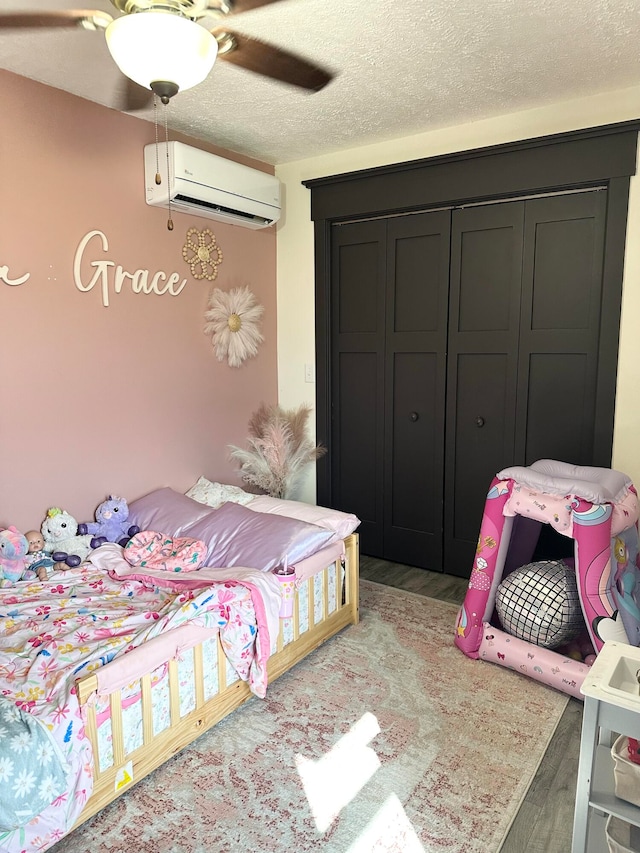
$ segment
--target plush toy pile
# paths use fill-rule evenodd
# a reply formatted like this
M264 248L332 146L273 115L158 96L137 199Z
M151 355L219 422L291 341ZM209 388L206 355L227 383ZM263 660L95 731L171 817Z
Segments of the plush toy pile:
M0 586L8 586L20 580L29 580L37 577L44 581L52 567L63 569L76 567L84 561L92 550L107 542L116 543L124 547L141 528L128 523L129 509L126 500L116 496L110 496L98 506L95 514L96 522L79 524L70 513L59 507L50 507L39 531L33 530L24 535L12 526L6 529L0 528Z

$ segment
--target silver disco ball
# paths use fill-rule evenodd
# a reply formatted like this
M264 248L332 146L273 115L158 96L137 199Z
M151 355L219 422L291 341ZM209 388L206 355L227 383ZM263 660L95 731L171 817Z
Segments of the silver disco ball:
M512 635L545 648L554 648L577 636L584 626L574 570L568 567L561 561L541 561L528 564L511 572L499 585L496 595L496 609L504 630Z

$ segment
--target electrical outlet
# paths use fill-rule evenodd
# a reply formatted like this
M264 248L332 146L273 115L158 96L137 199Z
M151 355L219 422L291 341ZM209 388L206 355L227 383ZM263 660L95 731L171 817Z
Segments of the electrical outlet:
M305 382L310 383L315 383L315 365L312 363L305 363Z

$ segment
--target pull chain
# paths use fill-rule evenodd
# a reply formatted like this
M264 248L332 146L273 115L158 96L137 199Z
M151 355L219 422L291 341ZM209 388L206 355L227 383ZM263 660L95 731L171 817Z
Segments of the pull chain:
M159 169L159 154L158 131L157 101L157 97L154 92L153 101L154 118L155 138L155 150L156 170L155 181L156 185L160 185L162 181Z
M168 204L169 216L167 223L167 230L172 231L174 227L171 211L171 200L170 193L171 183L169 150L168 146L169 142L168 135L168 130L167 115L168 105L166 103L164 112L165 135L167 170L167 176L169 192Z

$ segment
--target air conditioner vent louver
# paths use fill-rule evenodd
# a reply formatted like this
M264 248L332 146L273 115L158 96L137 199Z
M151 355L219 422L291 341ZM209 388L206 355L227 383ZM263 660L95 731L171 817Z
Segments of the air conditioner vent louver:
M273 223L262 217L246 212L199 200L189 196L181 194L177 194L174 199L175 202L184 202L187 206L196 205L201 208L205 208L218 213L238 216L248 220L251 220L265 227Z
M171 204L175 211L254 229L265 228L279 221L281 213L280 184L275 176L178 142L147 144L144 149L146 204L167 208ZM154 181L159 167L162 181L159 185Z

